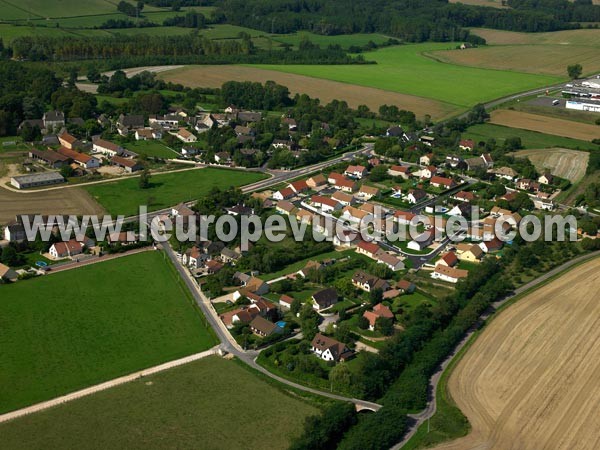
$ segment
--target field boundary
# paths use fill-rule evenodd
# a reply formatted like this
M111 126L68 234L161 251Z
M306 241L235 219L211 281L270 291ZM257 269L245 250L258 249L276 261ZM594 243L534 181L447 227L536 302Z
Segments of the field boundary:
M97 393L116 386L148 376L204 358L213 355L217 353L218 345L209 350L184 357L123 376L86 388L46 401L29 406L24 408L0 415L0 424L29 414L38 412L84 397Z

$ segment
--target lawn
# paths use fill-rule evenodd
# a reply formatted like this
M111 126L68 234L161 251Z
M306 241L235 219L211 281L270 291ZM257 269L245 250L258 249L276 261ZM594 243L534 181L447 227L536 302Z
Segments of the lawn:
M111 448L148 449L179 448L229 449L251 448L262 449L280 449L289 447L292 437L300 434L304 420L307 416L319 414L319 410L305 400L284 391L252 373L238 362L226 360L213 356L105 391L49 410L0 425L4 449L31 448L57 449L70 448L103 449Z
M3 286L0 307L0 367L0 413L20 408L145 368L208 349L216 343L213 335L203 324L202 316L193 304L188 292L182 285L172 266L160 252L145 252L80 268Z
M384 35L375 33L371 34L362 33L328 36L315 34L308 32L299 32L297 33L282 35L272 35L272 39L277 42L293 45L296 48L303 39L308 39L314 44L319 45L324 48L330 45L340 45L342 48L347 49L352 46L357 46L361 47L366 45L370 42L381 44L387 42L390 38Z
M332 258L338 260L345 257L351 257L357 254L352 250L348 250L342 252L334 251L324 253L301 260L291 264L275 272L259 276L265 281L269 281L276 278L296 272L306 266L307 263L312 260L321 262L326 259Z
M85 188L110 214L115 215L123 214L129 216L136 214L140 205L147 205L150 211L163 209L177 204L182 201L197 199L206 194L213 187L227 188L233 186L240 186L262 180L266 177L260 173L225 169L208 168L197 170L192 170L166 174L153 175L150 181L151 187L147 189L139 189L139 178L135 177L113 182L86 186Z
M498 144L503 144L506 138L515 137L520 137L524 148L535 149L555 147L560 147L574 149L583 149L587 150L594 149L600 149L600 146L585 141L558 136L545 134L533 131L513 128L491 124L481 124L470 127L462 136L465 139L472 139L477 142L482 141L486 141L492 138L496 140Z
M364 54L366 59L378 63L373 65L352 65L348 66L330 65L257 65L257 67L371 87L438 100L464 108L473 106L477 103L502 97L512 93L559 82L561 78L554 76L529 74L507 71L483 69L443 63L424 54L430 52L456 48L456 43L425 43L388 47Z
M175 151L166 146L165 144L158 140L150 140L148 141L137 141L125 144L127 148L141 155L153 157L169 159L176 158L180 155Z

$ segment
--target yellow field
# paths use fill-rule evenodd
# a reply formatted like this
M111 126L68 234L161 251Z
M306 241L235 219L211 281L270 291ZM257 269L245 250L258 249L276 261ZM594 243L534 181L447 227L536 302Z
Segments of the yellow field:
M491 113L490 123L509 127L529 130L547 134L560 136L587 141L600 138L600 128L599 126L545 116L510 110L496 110Z
M566 69L567 65L578 63L583 66L584 73L588 74L600 72L600 29L593 29L571 30L549 33L522 33L485 29L471 29L472 33L486 39L488 46L464 50L450 50L431 52L432 56L443 62L476 67L567 77Z
M549 148L545 149L531 149L518 151L515 155L517 157L525 157L529 159L540 173L549 170L552 174L563 178L568 179L572 182L576 182L582 179L585 175L589 159L589 154L588 152L559 148Z
M319 98L323 104L336 99L346 101L350 106L355 108L363 103L376 112L382 104L393 104L403 109L412 111L419 117L429 114L435 119L445 117L457 110L450 105L430 99L373 88L288 73L256 68L228 65L222 65L212 66L205 66L190 66L161 73L159 77L172 82L192 87L220 87L225 81L245 81L264 82L268 80L274 81L289 88L292 93L304 93L314 98Z
M597 293L600 288L600 259L596 259L573 270L517 302L499 315L481 334L450 375L448 386L450 394L469 420L472 430L466 437L441 445L435 448L460 450L471 449L504 450L514 449L593 450L600 448L600 306Z
M0 224L4 224L13 220L17 214L75 214L79 215L88 214L104 214L104 210L85 190L78 188L59 189L46 191L21 193L13 192L0 187Z
M558 45L583 46L597 47L600 46L600 30L596 29L590 29L568 30L554 32L536 33L525 33L482 28L471 28L470 31L474 34L486 39L488 45L517 45L521 44L542 45L549 45L553 44Z

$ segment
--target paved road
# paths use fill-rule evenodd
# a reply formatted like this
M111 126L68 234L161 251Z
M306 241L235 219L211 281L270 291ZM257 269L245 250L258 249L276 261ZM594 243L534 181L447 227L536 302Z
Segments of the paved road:
M431 379L429 389L431 393L432 397L423 411L417 414L409 415L414 421L409 430L401 442L392 447L392 450L397 450L402 448L412 437L423 423L434 415L437 409L437 389L441 376L448 366L477 330L480 326L476 326L467 333L454 350L444 361ZM594 258L600 256L600 251L596 251L589 254L580 256L569 261L555 268L535 279L516 289L513 294L501 300L492 303L491 307L482 314L479 319L478 325L485 321L507 302L515 297L524 293L542 284L551 278L555 276L577 264Z
M235 341L218 316L207 297L202 293L194 279L190 275L186 268L182 266L175 253L168 243L162 244L165 252L171 260L192 294L196 302L201 309L209 324L215 332L220 342L220 347L224 350L232 354L251 367L269 377L294 388L304 391L342 401L354 403L357 407L369 409L376 411L382 406L375 403L342 396L308 387L298 384L276 375L270 372L256 362L259 352L255 351L246 351Z

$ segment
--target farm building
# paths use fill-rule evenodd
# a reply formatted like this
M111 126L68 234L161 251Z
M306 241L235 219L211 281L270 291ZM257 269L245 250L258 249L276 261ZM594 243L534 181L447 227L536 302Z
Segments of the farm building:
M57 172L46 172L42 173L29 175L17 176L11 178L11 184L15 187L19 189L24 189L34 187L46 186L56 184L62 183L66 180Z

